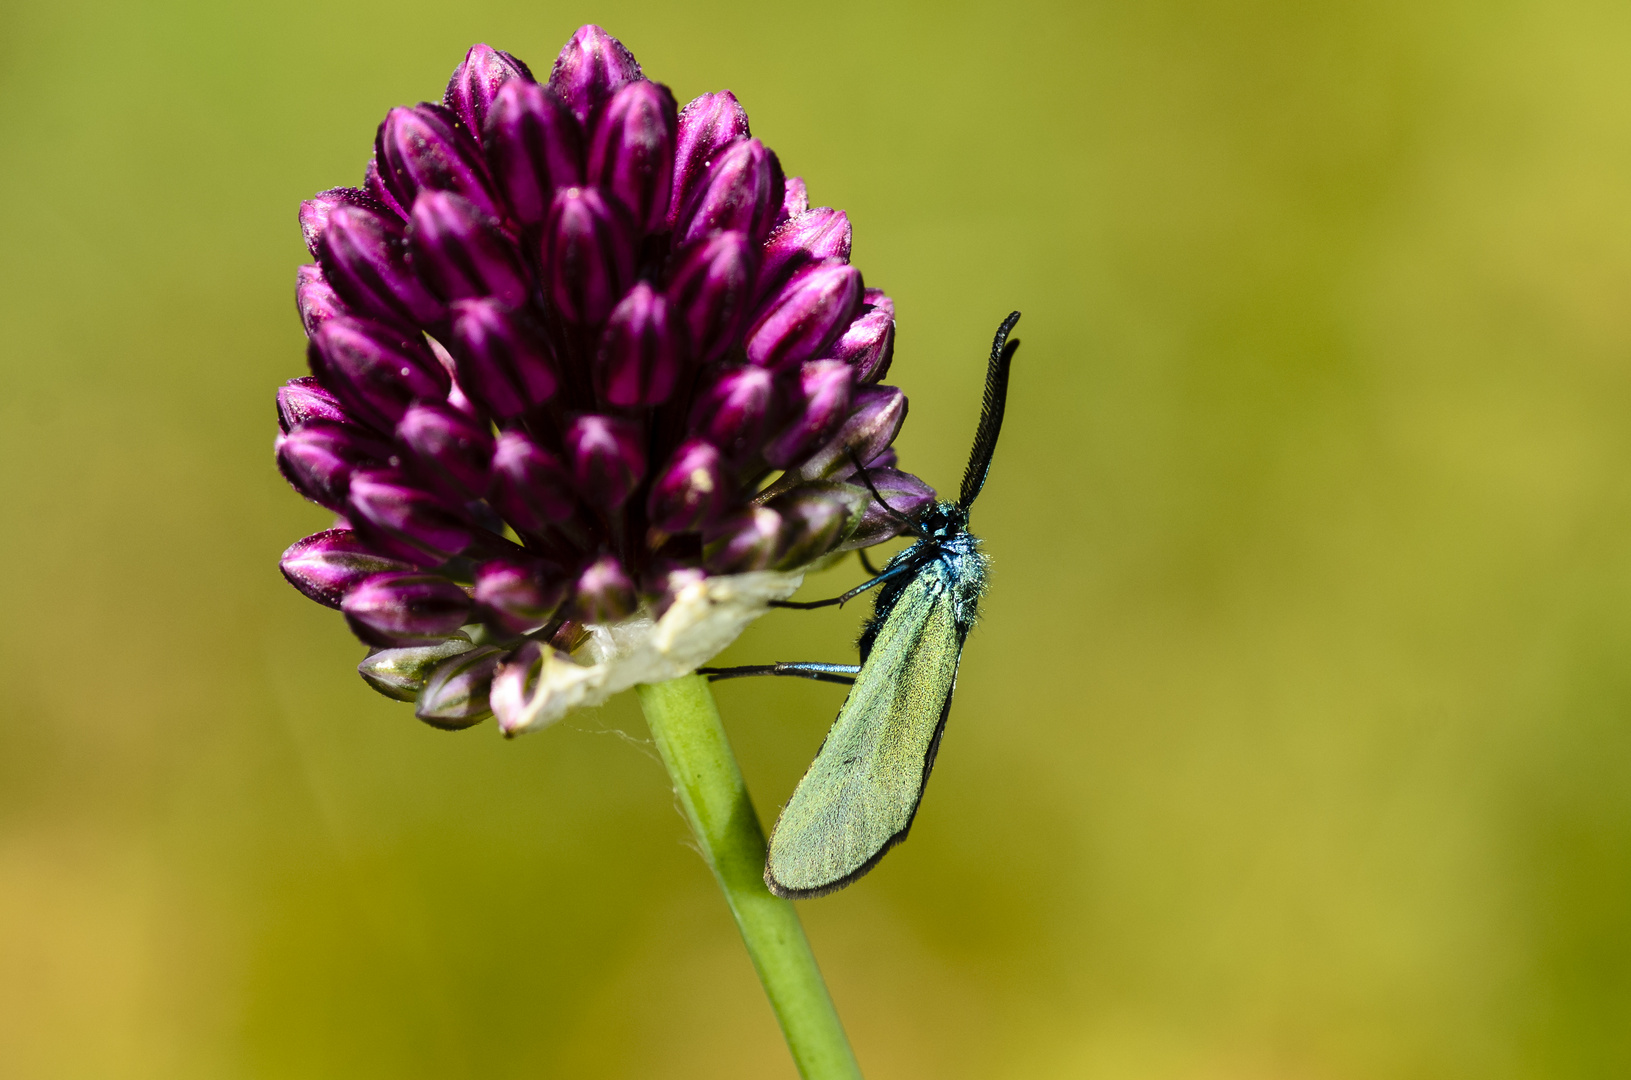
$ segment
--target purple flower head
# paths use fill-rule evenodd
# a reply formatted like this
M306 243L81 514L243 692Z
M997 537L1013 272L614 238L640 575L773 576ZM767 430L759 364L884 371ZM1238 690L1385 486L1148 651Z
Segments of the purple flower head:
M543 83L516 57L478 44L455 70L440 104L403 105L386 114L360 185L325 190L301 205L300 228L317 261L300 269L295 293L312 371L278 390L277 466L298 492L345 518L285 552L283 574L309 598L342 610L356 634L377 649L358 670L380 692L416 702L419 717L441 727L465 726L493 710L507 733L538 726L624 686L694 669L827 554L881 542L902 531L900 518L877 505L856 468L903 514L919 514L934 497L927 484L896 469L892 444L907 410L900 390L879 384L893 352L894 306L850 265L851 225L843 211L811 206L803 180L786 180L776 155L751 135L746 112L729 91L704 94L681 108L605 30L587 25L572 36ZM651 619L658 621L635 674L604 659Z

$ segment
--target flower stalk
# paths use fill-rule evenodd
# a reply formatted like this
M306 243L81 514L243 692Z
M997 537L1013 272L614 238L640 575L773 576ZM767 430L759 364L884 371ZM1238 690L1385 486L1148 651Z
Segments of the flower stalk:
M649 728L701 851L724 893L803 1080L860 1080L861 1074L792 902L771 895L763 881L766 841L705 677L690 675L637 689Z

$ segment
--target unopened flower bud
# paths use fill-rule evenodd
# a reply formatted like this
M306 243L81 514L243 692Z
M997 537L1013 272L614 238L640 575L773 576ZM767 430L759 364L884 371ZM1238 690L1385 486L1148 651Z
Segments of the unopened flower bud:
M675 255L665 292L682 317L695 356L702 364L721 359L735 340L748 311L754 289L758 251L744 232L728 231L708 235Z
M715 93L704 93L687 104L678 115L674 174L668 221L671 226L686 206L723 150L735 141L748 139L750 133L747 114L733 94L728 90Z
M444 559L462 552L472 540L472 525L462 508L419 486L397 469L367 469L353 473L349 490L349 518L356 529L370 540L380 535L433 557Z
M637 244L632 229L620 208L611 207L598 189L573 187L557 191L542 241L541 263L548 297L565 320L576 323L595 323L607 318L633 274Z
M463 197L448 192L426 191L414 203L409 233L411 265L443 299L454 300L491 296L512 307L525 303L532 289L518 249L495 221Z
M762 507L753 507L724 519L704 531L703 562L706 569L714 573L736 573L766 569L777 554L782 527L782 518L776 511Z
M786 179L784 198L779 220L784 221L800 214L809 209L808 193L805 181L799 177Z
M586 162L586 180L619 201L631 216L637 229L647 232L659 231L666 221L672 182L677 107L668 87L642 79L624 86L609 99L595 127Z
M554 63L548 85L567 105L579 122L586 124L597 107L623 86L642 77L640 66L622 43L598 26L591 24L580 28L565 45Z
M764 449L765 461L778 468L785 468L833 432L848 416L854 382L854 370L841 361L824 360L804 363L799 374L799 410L791 421Z
M680 444L663 468L656 473L648 499L648 516L652 527L667 533L694 532L707 524L724 508L728 494L723 460L719 450L703 439L691 438Z
M415 570L414 564L377 553L350 530L336 528L320 532L296 542L285 551L280 561L280 571L292 585L309 598L325 606L338 609L346 595L364 580L377 573Z
M828 208L806 210L778 225L764 244L757 289L758 296L766 296L776 291L798 270L812 263L832 259L845 263L849 259L852 240L852 228L845 212Z
M391 431L409 405L417 400L445 400L451 386L451 378L417 331L363 319L339 317L322 324L309 352L313 372L340 400L347 410L381 431Z
M907 399L897 387L876 385L860 388L854 393L851 414L827 443L791 470L806 481L848 475L854 471L853 461L859 460L863 466L872 464L892 442L907 414Z
M565 521L573 516L576 505L569 472L559 459L520 430L512 429L499 434L492 462L492 485L489 498L496 510L516 529L527 532L542 532L552 524Z
M862 295L861 275L855 268L835 259L808 265L797 272L764 306L747 333L747 357L753 364L781 370L816 357L847 327L859 309Z
M506 83L493 101L483 130L483 145L495 185L504 196L516 220L525 225L541 224L547 217L556 189L583 184L583 136L579 124L552 90L539 84L517 80Z
M486 426L446 404L423 403L410 406L396 426L397 438L408 450L417 473L438 488L444 495L462 502L483 498L488 491L494 442Z
M721 154L698 184L687 205L681 209L676 219L675 236L681 242L694 240L711 232L731 230L745 232L756 242L761 242L769 233L783 204L784 180L777 156L756 139L748 139L732 145Z
M308 248L314 257L318 256L319 241L326 230L331 213L340 206L356 206L376 212L388 212L384 204L362 189L342 187L324 191L301 203L299 217L302 233Z
M352 477L357 470L380 464L387 460L391 452L389 444L354 425L322 420L315 420L294 428L289 434L278 437L275 446L276 459L281 474L303 496L337 513L344 510Z
M431 673L447 658L471 651L476 646L461 634L430 645L377 649L358 665L358 672L371 688L385 696L400 701L415 701L429 680Z
M578 578L573 605L574 614L585 623L603 624L617 621L632 613L638 605L634 583L616 557L608 554L602 556L591 562Z
M865 487L867 480L888 505L881 505L868 488L868 502L854 531L839 549L846 550L871 546L907 531L907 522L914 521L937 501L935 491L916 476L888 467L870 467L865 472L865 479L859 476L849 478L848 485Z
M646 469L644 432L638 425L626 419L602 415L590 414L577 417L568 426L563 440L569 466L579 491L593 504L609 510L620 507L643 479Z
M332 393L325 389L314 377L304 376L291 380L277 391L277 404L280 429L285 435L296 427L314 420L322 420L348 424L351 420Z
M318 244L318 257L325 279L345 303L360 314L382 319L429 325L441 320L445 312L444 305L423 286L407 262L406 234L403 224L392 215L346 204L333 209Z
M778 569L791 569L808 564L834 548L843 537L847 526L859 515L865 496L859 493L845 493L834 490L797 490L776 500L774 505L783 518L783 527L774 564Z
M887 374L892 359L895 334L895 317L893 301L879 289L865 289L862 311L824 352L824 358L843 360L855 369L857 383L864 385L877 382Z
M512 309L490 298L453 303L451 344L459 385L472 400L500 420L513 417L553 397L558 385L550 348L542 330L524 310Z
M690 417L691 429L719 448L731 460L740 462L759 449L776 415L776 379L772 373L762 368L749 366L726 371L698 396Z
M505 650L492 646L480 646L448 657L434 668L416 699L415 717L433 726L446 730L458 730L472 726L491 715L489 695L498 666L508 655Z
M459 120L464 128L480 140L484 122L494 99L504 85L512 81L532 83L533 77L525 64L507 52L496 50L485 44L476 44L469 50L463 62L454 70L444 94L444 104Z
M443 576L423 573L389 572L374 575L361 583L348 594L342 603L342 609L354 633L366 643L384 646L433 641L446 638L457 632L470 613L470 601L464 590Z
M622 408L659 405L669 397L679 379L684 348L683 332L665 297L641 281L621 300L611 314L603 331L595 360L594 376L598 393L604 401Z
M386 188L380 174L377 149L376 145L365 171L363 190L386 208L388 214L401 222L406 222L407 210L398 204L397 200Z
M526 633L548 623L566 596L570 583L558 568L539 559L506 558L485 561L476 568L473 596L477 604L484 609L505 629L513 633Z
M319 327L329 319L350 313L324 277L319 264L306 264L298 268L297 275L296 303L301 320L308 337L314 337Z
M448 108L423 102L413 107L403 106L391 109L381 124L376 139L376 154L382 181L399 206L410 209L421 191L447 191L463 196L487 214L496 217L502 212L474 137Z

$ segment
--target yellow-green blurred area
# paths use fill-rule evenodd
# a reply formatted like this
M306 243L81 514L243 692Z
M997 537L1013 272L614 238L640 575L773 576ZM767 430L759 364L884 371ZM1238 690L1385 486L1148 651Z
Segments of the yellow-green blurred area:
M680 98L731 87L789 171L855 222L855 263L899 305L895 382L911 397L902 464L954 491L971 438L989 334L1010 307L1025 311L1004 440L975 520L995 567L936 771L910 840L855 887L800 908L868 1077L1310 1080L1631 1076L1631 8L1616 2L918 4L5 2L0 5L0 606L0 1076L24 1078L787 1078L793 1071L719 893L690 843L632 697L508 743L491 726L443 734L365 688L343 619L295 594L275 570L281 549L329 519L290 491L272 468L273 388L305 367L293 296L300 198L359 178L386 108L436 96L470 42L487 41L544 69L578 23L601 22ZM717 695L762 818L774 818L838 710L840 687L766 679L721 685ZM765 617L725 661L849 658L863 606ZM808 584L810 598L861 580L852 562Z

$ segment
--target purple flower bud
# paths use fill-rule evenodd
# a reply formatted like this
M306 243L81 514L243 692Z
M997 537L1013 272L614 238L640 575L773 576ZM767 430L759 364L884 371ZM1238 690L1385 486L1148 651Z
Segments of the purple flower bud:
M516 529L525 532L541 532L554 523L563 522L573 517L576 505L569 472L556 456L540 446L520 430L513 429L501 433L497 441L492 463L492 485L489 498L495 509Z
M735 339L748 311L754 285L758 254L751 240L743 232L729 231L706 236L675 255L666 293L682 316L696 358L707 364L723 356Z
M398 701L415 701L429 680L431 673L446 659L472 650L474 646L462 633L454 637L428 645L373 650L358 666L358 673L376 692Z
M398 469L370 469L357 471L351 478L348 503L353 526L369 539L379 535L432 556L446 559L463 551L473 539L472 526L463 510L418 485Z
M666 298L641 281L627 294L610 315L599 344L594 371L597 390L603 400L617 407L655 406L668 399L678 381L684 348L681 328Z
M426 190L447 191L462 195L492 217L502 214L474 136L461 125L453 112L441 106L425 103L412 107L402 106L389 110L376 136L376 155L383 184L401 207L411 208L419 192Z
M637 228L648 233L661 230L667 218L672 181L676 124L675 102L667 86L640 79L621 88L609 100L596 124L586 163L587 181L619 201L631 216Z
M313 377L305 376L291 380L277 391L277 401L280 430L286 434L296 427L314 420L323 420L338 423L349 423L350 419L339 404L338 400Z
M667 533L693 532L712 521L726 505L729 494L722 455L714 446L702 439L692 438L682 443L655 477L648 499L648 515L652 527Z
M418 473L446 496L461 502L483 498L489 486L494 441L486 426L445 404L416 404L406 411L396 427L397 438L408 450Z
M558 568L540 559L492 559L479 565L475 573L474 598L477 604L488 611L500 626L513 633L527 633L547 623L565 598L570 583Z
M542 241L541 264L549 298L565 320L577 323L596 323L604 320L616 303L633 274L637 243L631 228L621 212L613 208L596 188L574 187L557 191Z
M855 268L834 259L804 267L764 306L747 333L747 356L751 363L781 370L817 356L847 327L859 309L862 293L861 275Z
M672 192L667 221L673 225L722 151L735 141L748 139L750 133L747 115L733 94L729 90L700 95L687 104L678 116Z
M637 605L634 583L616 557L608 554L597 558L582 572L577 582L573 606L574 612L584 623L608 623L617 621L632 613Z
M863 385L876 382L886 375L892 360L895 332L894 309L893 301L879 289L865 289L863 310L824 353L822 358L837 359L852 365L856 372L856 381Z
M365 192L387 208L388 213L400 221L405 221L408 213L385 187L379 171L377 148L370 155L370 160L366 168L363 187Z
M441 662L431 673L416 700L416 718L443 730L458 730L472 726L491 715L489 694L498 665L509 655L505 650L492 646L481 646L456 654Z
M319 242L318 257L326 280L347 304L363 315L430 326L445 315L444 305L426 290L407 263L406 233L401 222L386 214L350 205L333 208Z
M388 212L384 204L364 190L354 188L338 187L321 192L300 204L299 219L305 241L313 256L317 257L320 238L327 227L329 217L333 210L341 206L355 206L381 213Z
M512 310L491 298L456 302L452 306L451 348L454 356L459 385L470 398L494 416L505 420L551 398L558 387L550 349L542 330L524 311Z
M494 182L507 201L515 220L525 225L536 225L546 220L556 189L583 183L583 136L579 124L551 90L535 83L516 80L506 84L493 101L483 129L483 144Z
M845 550L870 546L901 534L906 528L902 519L914 520L936 502L936 492L916 476L889 467L874 467L866 470L866 478L887 503L887 509L868 493L868 503L854 532L839 548ZM865 487L866 481L857 475L848 481L851 485Z
M320 266L316 264L307 264L299 267L297 274L296 302L302 323L308 337L313 337L322 323L337 316L349 314L347 309L325 279Z
M904 421L907 411L907 400L897 387L876 385L860 388L855 392L850 416L827 443L791 471L806 480L848 475L854 471L852 456L864 465L872 464L892 442Z
M280 569L287 580L305 596L325 606L338 609L346 595L366 578L381 572L415 570L415 565L376 553L350 530L337 528L323 531L298 541L284 552L280 562Z
M348 594L342 604L342 609L354 633L366 643L383 646L448 638L465 622L470 612L470 601L464 590L446 578L433 574L389 572L375 575L362 582Z
M315 419L276 439L275 450L279 470L288 482L303 496L337 513L344 511L351 480L356 470L383 463L392 452L389 444L356 426Z
M814 262L832 259L847 263L851 250L852 229L847 216L841 211L825 208L819 208L796 215L779 225L765 242L757 289L758 296L766 296L777 290L798 270Z
M776 509L783 517L783 527L774 564L777 569L790 569L805 565L825 554L837 544L852 516L852 503L836 494L799 491L776 500Z
M755 138L733 144L719 156L676 219L675 236L679 241L689 241L716 231L732 230L745 232L757 243L769 234L783 201L784 180L777 157Z
M729 459L740 462L759 449L775 416L776 394L776 378L767 370L750 366L727 371L697 397L690 416L691 429L722 450Z
M524 304L532 290L519 251L494 220L464 198L447 192L427 191L420 194L414 204L409 231L411 265L439 296L451 301L492 295L510 307Z
M444 400L452 386L450 376L428 349L420 333L364 319L341 317L323 323L309 352L313 372L340 400L348 411L382 431L391 431L408 406L416 400Z
M572 474L580 492L593 504L608 509L619 508L639 484L646 470L644 433L640 426L626 419L590 414L577 417L568 427L563 440Z
M722 520L704 531L703 563L708 570L715 573L735 573L766 569L776 555L782 527L782 518L777 512L766 507L752 507Z
M785 468L831 433L847 418L854 384L854 370L841 361L824 360L805 363L799 372L800 409L789 425L765 446L764 455L766 462L778 468Z
M484 44L476 44L469 50L465 59L454 71L444 94L444 104L459 120L466 130L479 139L483 130L483 121L488 114L494 99L504 85L511 81L533 82L533 76L525 64L513 56Z
M804 180L798 176L786 180L783 204L778 221L784 221L808 210L809 206L807 188Z
M580 123L587 123L592 112L621 87L642 77L639 65L622 43L598 26L590 24L579 28L563 48L555 61L548 85L566 104Z

